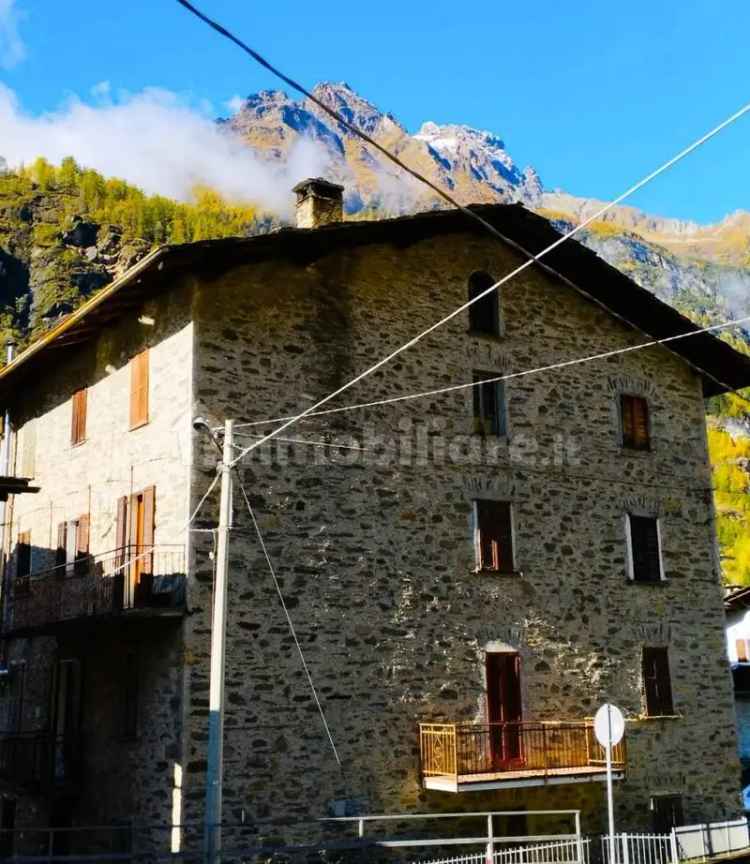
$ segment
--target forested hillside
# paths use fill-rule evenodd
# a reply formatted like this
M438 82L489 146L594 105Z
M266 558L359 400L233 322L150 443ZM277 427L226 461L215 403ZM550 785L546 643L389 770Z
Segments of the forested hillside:
M0 339L13 335L21 345L45 330L87 297L119 275L156 245L228 236L246 235L262 229L256 208L227 203L208 188L195 188L194 203L179 203L159 195L149 196L120 179L106 178L96 171L81 168L69 157L55 167L42 158L16 171L0 170Z

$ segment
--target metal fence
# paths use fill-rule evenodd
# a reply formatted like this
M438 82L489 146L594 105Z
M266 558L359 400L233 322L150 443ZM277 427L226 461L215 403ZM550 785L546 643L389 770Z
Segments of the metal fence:
M701 824L676 828L673 832L677 848L677 853L681 861L699 858L705 858L739 851L750 848L750 836L747 819Z
M613 836L614 855L614 862L611 861L610 846L610 835L601 836L601 843L602 859L605 864L676 864L679 860L673 834L664 835L637 833L620 833Z

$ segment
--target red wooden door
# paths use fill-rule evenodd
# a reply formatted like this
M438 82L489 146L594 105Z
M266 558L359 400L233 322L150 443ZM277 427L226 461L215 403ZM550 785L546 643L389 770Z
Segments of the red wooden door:
M487 676L488 718L490 725L490 744L492 767L496 770L506 770L522 762L522 739L521 728L522 712L520 658L517 653L489 653L487 657Z

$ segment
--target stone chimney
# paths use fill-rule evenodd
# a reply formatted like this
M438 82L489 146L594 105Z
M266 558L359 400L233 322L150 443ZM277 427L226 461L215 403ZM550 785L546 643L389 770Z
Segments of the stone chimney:
M297 184L293 189L297 196L296 209L296 224L298 228L316 228L329 224L343 221L343 195L344 187L320 178L309 178Z

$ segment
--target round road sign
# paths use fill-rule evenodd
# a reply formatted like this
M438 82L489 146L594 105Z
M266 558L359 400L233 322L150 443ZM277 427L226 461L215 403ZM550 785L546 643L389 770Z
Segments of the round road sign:
M608 744L615 745L619 743L624 735L625 727L625 720L623 715L619 708L608 703L601 706L596 713L594 720L594 731L598 742L605 748Z

